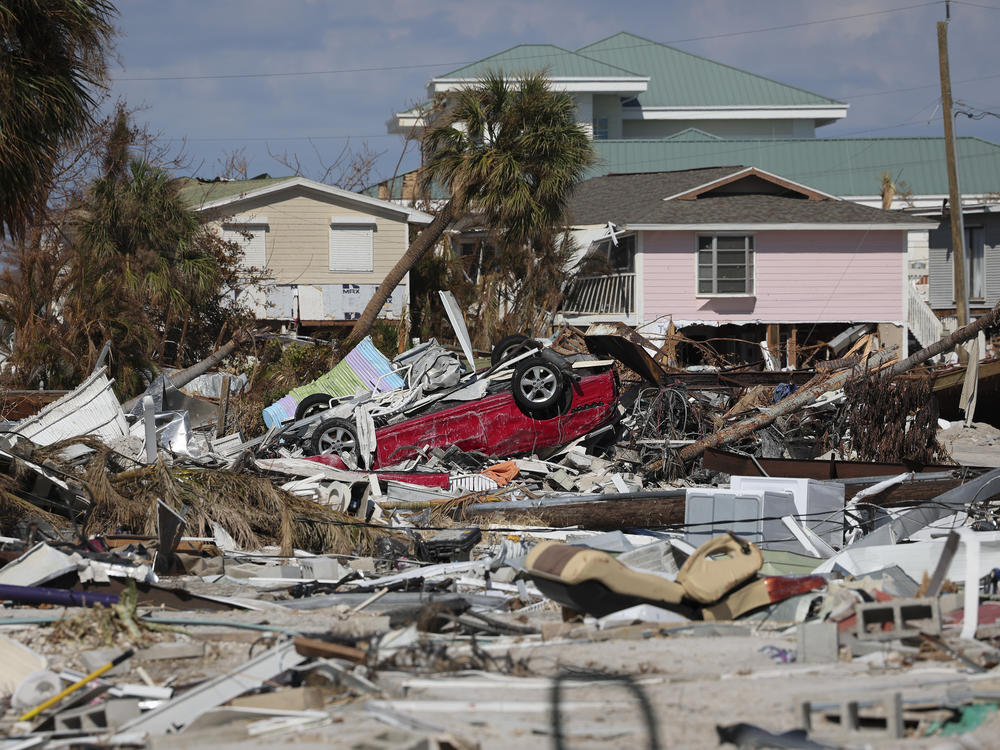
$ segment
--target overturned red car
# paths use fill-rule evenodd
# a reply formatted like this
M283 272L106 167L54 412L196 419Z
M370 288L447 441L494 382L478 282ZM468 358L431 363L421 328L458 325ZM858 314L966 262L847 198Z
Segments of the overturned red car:
M616 374L606 363L591 367L593 359L585 357L563 357L548 350L517 363L510 379L491 383L485 395L475 400L456 401L443 397L425 410L394 424L375 425L376 449L370 467L359 458L356 426L349 420L335 418L322 421L313 432L309 445L317 455L310 459L339 468L347 466L340 456L347 454L360 468L377 469L397 464L434 448L455 446L464 451L501 457L542 452L568 443L617 422L619 390Z

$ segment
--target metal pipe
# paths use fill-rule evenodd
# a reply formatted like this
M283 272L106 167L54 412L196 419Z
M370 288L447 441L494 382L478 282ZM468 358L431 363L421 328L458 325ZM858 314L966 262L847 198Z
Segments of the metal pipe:
M4 584L0 584L0 599L19 603L38 604L53 604L67 606L90 606L97 604L104 606L110 606L119 603L119 595L87 592L63 589L29 586L20 586ZM0 619L0 625L4 620Z

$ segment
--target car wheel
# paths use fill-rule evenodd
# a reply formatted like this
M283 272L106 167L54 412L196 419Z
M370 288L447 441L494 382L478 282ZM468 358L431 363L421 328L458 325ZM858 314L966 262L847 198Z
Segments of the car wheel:
M316 393L305 397L297 406L295 412L295 417L296 421L318 414L328 409L333 398L330 394L322 393Z
M556 365L540 357L531 357L518 364L512 380L512 391L515 402L529 416L544 414L553 406L558 403L563 394L564 385L562 372Z
M491 354L491 363L494 367L502 362L526 351L540 346L538 342L533 340L522 334L514 334L503 338L493 347Z
M338 418L324 420L318 425L311 438L311 446L315 454L326 454L349 455L359 467L364 467L358 448L358 441L356 427L349 421Z

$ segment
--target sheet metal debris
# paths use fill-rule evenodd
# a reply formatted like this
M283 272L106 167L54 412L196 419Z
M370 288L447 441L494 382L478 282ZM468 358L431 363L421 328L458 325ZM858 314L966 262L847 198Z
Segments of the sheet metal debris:
M234 744L263 747L298 739L354 747L508 747L511 742L622 745L827 747L910 738L998 720L1000 645L1000 470L956 463L939 442L931 374L907 376L862 328L848 330L830 349L844 360L806 371L682 370L675 353L619 326L564 332L549 341L510 336L480 369L454 299L445 300L463 352L425 341L390 361L367 340L327 374L265 408L268 430L256 437L225 430L238 388L217 405L157 379L127 415L97 375L4 436L0 451L0 651L10 667L3 676L5 748L105 744L153 747ZM88 409L72 405L93 389Z

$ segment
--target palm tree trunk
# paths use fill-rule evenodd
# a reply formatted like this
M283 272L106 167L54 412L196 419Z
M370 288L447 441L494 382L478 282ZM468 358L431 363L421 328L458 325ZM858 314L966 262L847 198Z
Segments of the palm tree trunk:
M189 307L183 324L180 339L174 361L174 366L179 367L181 360L186 338L186 334L188 329L191 313L190 307Z
M345 350L349 350L356 346L369 332L377 316L393 291L403 278L434 245L454 219L456 211L453 200L449 199L436 215L433 221L420 232L410 245L407 250L383 280L344 343Z

